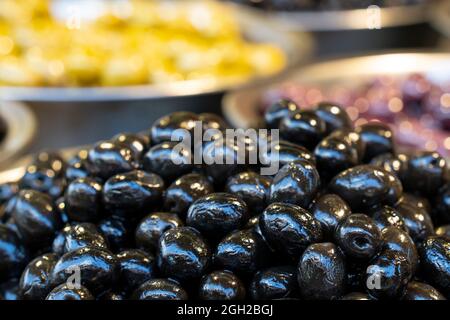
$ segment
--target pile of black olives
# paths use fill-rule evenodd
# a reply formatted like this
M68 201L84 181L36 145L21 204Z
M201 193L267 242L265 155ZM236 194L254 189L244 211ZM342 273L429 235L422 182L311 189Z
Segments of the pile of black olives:
M156 121L148 132L136 134L123 133L80 152L66 162L58 153L44 152L37 154L19 182L0 185L0 299L55 300L219 300L316 299L369 300L373 299L444 300L450 297L450 179L446 160L434 152L403 153L395 147L392 131L382 123L371 123L355 128L344 110L338 105L323 103L313 110L305 111L289 101L281 101L269 108L265 116L267 128L279 129L281 140L275 143L279 159L269 152L265 160L277 161L281 167L274 176L261 175L261 169L268 162L221 164L194 164L188 160L195 150L182 150L177 164L171 161L176 144L170 138L177 129L193 130L196 121L202 121L203 129L213 128L223 132L227 127L225 121L216 115L175 112ZM235 155L240 151L247 153L251 142L224 147L211 141L194 145L193 149L201 147L206 153ZM274 142L269 135L261 139Z

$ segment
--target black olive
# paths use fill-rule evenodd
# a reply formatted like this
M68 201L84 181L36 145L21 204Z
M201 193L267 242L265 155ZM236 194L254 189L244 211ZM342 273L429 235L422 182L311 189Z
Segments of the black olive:
M360 134L356 132L349 129L339 129L332 132L328 137L333 138L339 141L345 141L350 145L356 150L357 150L358 158L359 162L361 162L364 156L366 145L362 138Z
M162 212L155 212L143 218L136 229L135 236L136 245L140 248L148 250L153 253L158 247L158 242L163 233L170 229L180 227L184 225L183 221L175 214Z
M307 161L297 160L286 165L281 168L273 180L270 190L270 203L279 202L283 202L298 205L304 208L308 208L309 205L314 198L320 185L320 177L315 167Z
M340 106L332 103L326 102L320 102L315 110L316 115L325 122L326 126L326 133L327 135L338 129L352 129L353 125L351 120L346 111Z
M293 297L298 292L298 285L295 267L291 266L280 266L276 267L271 267L257 272L254 276L250 286L250 295L253 300L269 300L287 298Z
M172 141L172 136L176 130L180 129L187 130L190 134L194 128L196 123L199 119L197 115L193 113L180 111L181 112L175 112L168 115L162 117L154 122L151 129L151 140L154 145L159 144L165 142ZM177 137L181 137L178 134Z
M70 220L67 214L66 206L65 202L65 198L64 196L57 199L54 204L55 204L55 209L59 214L61 218L62 223L65 224L69 223L69 219Z
M87 165L88 151L86 150L80 150L77 154L69 160L66 169L65 173L65 177L68 182L70 182L79 178L84 178L89 176L89 171L88 173Z
M165 142L154 146L144 155L143 162L143 168L148 172L155 172L168 182L173 180L193 170L191 150L183 146L181 146L179 142Z
M446 298L437 290L433 287L425 283L417 282L413 281L408 284L405 295L403 296L403 300L446 300Z
M438 236L443 236L450 237L450 224L448 225L446 225L438 227L435 231L435 234Z
M165 275L169 277L173 277L182 280L188 280L198 278L205 272L210 263L211 254L208 246L198 231L190 227L178 227L166 231L159 240L157 261L159 270Z
M301 296L305 299L312 300L327 300L340 298L344 292L345 286L346 274L345 257L338 247L332 243L317 243L309 246L303 253L298 264L298 281Z
M119 267L119 280L120 288L128 292L132 292L145 282L153 278L155 273L155 258L151 254L138 249L133 249L129 250L123 251L116 255Z
M361 211L365 211L374 207L378 207L384 204L389 205L393 205L398 202L402 194L402 185L396 176L377 167L369 165L361 165L346 170L337 175L331 182L329 186L330 191L338 195L348 203L354 212Z
M259 225L263 235L271 247L284 254L290 258L296 260L307 246L313 243L319 242L322 238L322 234L320 222L313 217L307 210L295 205L284 203L273 203L264 211L260 218Z
M51 151L44 151L39 153L34 156L31 163L35 166L39 168L43 168L53 170L56 174L58 176L62 175L64 171L65 167L65 162L61 154L57 152Z
M419 248L420 259L423 276L428 282L442 292L448 298L450 294L450 239L445 237L432 236L427 238Z
M375 157L370 161L370 164L380 167L386 171L390 172L396 175L401 181L405 181L406 177L408 173L409 161L409 157L405 154L398 154L386 153Z
M400 213L395 209L389 206L383 206L371 214L371 216L377 226L381 230L390 226L393 226L404 231L408 231L406 224Z
M38 257L31 261L25 269L22 274L19 285L19 288L22 298L28 300L44 300L52 289L50 278L53 269L59 257L56 254L49 253Z
M404 202L403 202L395 207L396 209L403 219L410 235L414 241L419 242L423 241L426 237L434 233L434 228L433 223L429 214L423 209L419 207L414 207L414 206Z
M102 203L102 185L92 178L80 178L71 182L68 186L65 195L65 201L67 208L67 213L70 219L74 221L85 222L93 222L98 220L101 218L103 206Z
M283 119L287 117L293 112L294 112L300 109L293 101L284 99L277 102L271 105L266 111L264 116L266 125L269 129L278 129L280 123Z
M267 150L261 153L261 161L263 166L262 170L267 169L280 168L292 162L299 160L309 161L310 163L315 164L316 160L314 154L305 148L301 146L291 143L284 141L280 141L277 143L275 143L268 146L267 149L258 149L261 150ZM276 171L274 174L271 173L270 175L275 175Z
M110 248L113 252L117 252L129 247L130 247L131 243L131 239L133 236L129 224L116 217L109 217L99 222L98 227L99 230L103 235L105 237Z
M357 259L364 260L368 260L375 256L380 250L382 243L381 234L374 220L368 216L363 214L352 214L340 222L340 223L336 230L335 237L338 244L343 250L347 256Z
M156 205L161 201L164 188L164 182L161 177L155 174L137 170L126 173L116 175L107 180L103 187L103 201L106 211L111 214L117 216L122 216L139 217L144 213Z
M16 233L5 225L0 224L0 281L9 279L10 278L20 276L22 270L28 262L28 256L26 248L23 245Z
M403 193L403 195L399 203L406 203L413 206L413 207L417 207L422 209L426 211L427 213L431 213L432 212L431 205L428 199L417 195L415 195L408 193Z
M146 282L139 287L133 294L132 298L135 300L187 300L188 296L185 290L176 282L172 280L166 279L153 279Z
M450 223L450 183L448 183L440 189L438 194L434 201L434 212L437 218L444 223Z
M226 193L213 193L197 200L191 205L187 213L186 224L198 230L204 235L210 238L220 239L233 230L241 228L247 223L249 216L247 206L243 200L234 195Z
M190 173L182 176L170 185L168 189L166 190L164 200L164 208L170 212L178 214L183 217L186 216L187 211L192 203L198 199L211 193L213 193L214 189L210 181L203 175L196 173Z
M33 247L50 245L56 233L62 226L61 218L58 212L54 207L51 199L48 195L32 190L24 190L19 193L13 212L13 217L24 242Z
M113 141L124 145L130 149L134 151L136 159L140 159L146 151L147 152L150 147L150 137L142 134L122 133L117 135L112 138Z
M216 114L212 113L202 113L198 115L198 120L202 122L202 126L204 131L211 129L223 130L227 128L228 126L224 119L220 116Z
M58 255L62 255L68 252L76 250L80 248L87 247L94 247L102 249L107 249L108 247L107 241L94 224L90 223L80 223L78 224L68 225L62 229L61 233L56 237L53 243L53 252Z
M118 293L113 291L114 290L110 290L98 297L97 299L103 301L119 301L126 300L126 296L122 293Z
M202 300L244 300L246 295L245 285L242 282L236 275L229 271L215 271L205 276L201 279L199 290L199 298Z
M305 111L297 111L290 114L281 120L279 127L281 137L287 140L303 146L310 150L313 150L317 144L326 134L326 124L320 117L316 115L314 111L307 110Z
M4 204L17 194L19 191L19 186L16 184L18 183L2 183L4 184L0 184L0 203L1 205Z
M404 294L411 275L411 268L405 255L397 251L393 252L393 251L386 250L372 260L368 267L366 273L365 281L367 292L373 297L377 299L400 299Z
M87 288L95 295L100 294L111 288L117 277L117 262L113 255L108 251L103 249L92 247L85 247L67 253L62 256L55 265L51 277L51 284L56 285L64 283L69 283L75 285L81 284ZM78 279L82 283L75 283Z
M389 126L379 122L371 122L373 123L368 123L359 127L357 127L355 131L360 134L362 140L366 146L363 161L368 162L375 157L382 154L387 153L391 153L394 151L393 138L393 133Z
M19 184L21 189L29 189L34 190L45 193L49 195L54 198L61 196L66 185L64 180L57 176L56 172L51 169L46 168L42 168L32 165L27 167L24 175L21 179Z
M351 210L344 200L338 196L334 194L325 194L317 199L317 200L312 207L311 212L315 219L321 223L324 238L331 239L334 237L335 230L340 222L351 214Z
M407 232L399 229L393 226L385 228L382 232L383 250L388 250L394 252L398 252L403 253L406 257L411 268L411 274L414 274L417 268L419 262L418 259L418 253L414 242Z
M214 263L218 266L238 273L245 274L253 273L266 265L269 259L269 249L262 236L252 229L246 229L248 230L235 231L224 238L218 245L214 255Z
M357 300L361 301L372 300L372 299L368 294L364 293L356 292L352 292L342 297L340 300Z
M81 300L94 300L94 298L90 292L87 288L83 286L75 287L70 286L67 284L61 284L55 288L50 292L46 298L46 300L64 301Z

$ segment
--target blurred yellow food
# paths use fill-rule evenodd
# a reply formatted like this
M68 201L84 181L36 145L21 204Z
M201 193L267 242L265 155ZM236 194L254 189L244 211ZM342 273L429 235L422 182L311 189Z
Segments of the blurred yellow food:
M105 1L99 15L88 19L83 15L88 11L77 8L77 1L73 2L72 12L63 19L54 17L51 0L0 0L0 85L23 86L117 86L204 79L223 82L243 81L251 77L272 74L283 68L286 62L285 57L279 48L269 44L251 43L244 39L231 9L220 4L210 2L133 0Z

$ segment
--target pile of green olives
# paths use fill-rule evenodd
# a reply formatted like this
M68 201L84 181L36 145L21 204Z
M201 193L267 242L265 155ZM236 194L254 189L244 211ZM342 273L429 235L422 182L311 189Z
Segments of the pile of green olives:
M42 152L36 155L19 181L0 185L0 298L7 300L257 300L279 299L300 300L444 300L450 297L450 176L446 160L435 152L399 152L390 127L378 122L355 127L342 107L329 103L322 103L312 110L303 110L290 101L283 100L270 107L265 115L267 128L278 129L281 140L275 141L269 136L263 137L277 148L278 154L268 152L264 160L277 161L280 169L272 175L263 175L261 170L268 162L198 164L191 160L197 148L211 154L226 154L233 157L264 141L221 146L212 140L175 153L178 143L170 140L177 129L192 131L196 122L201 120L203 129L213 128L221 132L229 127L218 115L177 112L158 119L146 133L122 133L79 152L69 160L54 152Z

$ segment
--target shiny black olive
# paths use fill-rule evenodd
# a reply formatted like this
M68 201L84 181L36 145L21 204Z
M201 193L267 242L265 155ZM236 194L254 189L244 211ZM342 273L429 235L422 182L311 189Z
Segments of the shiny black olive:
M446 298L437 290L433 287L425 283L417 282L413 281L408 284L405 295L403 296L403 300L446 300Z
M198 120L202 122L202 126L204 131L208 130L209 129L213 129L222 130L227 128L228 126L225 120L220 116L216 114L210 113L202 113L198 115Z
M335 237L338 244L343 250L348 257L364 260L369 260L379 252L382 244L381 234L374 220L368 216L363 214L353 214L341 221L336 230Z
M53 170L57 176L61 176L64 171L65 167L65 162L61 154L57 152L51 151L44 151L35 155L32 160L32 165L33 165L39 168L43 168Z
M361 162L364 156L365 151L366 147L365 143L362 139L361 135L358 133L349 129L338 129L333 132L328 136L339 141L345 141L350 145L356 150L357 150L358 158L359 162Z
M390 226L392 226L405 231L409 231L404 220L400 213L395 209L389 206L383 206L371 214L371 216L380 231Z
M114 175L127 172L138 168L138 160L134 151L123 144L111 141L104 141L99 143L89 150L87 162L88 166L88 171L93 175L105 180Z
M33 165L27 167L24 175L21 179L19 183L21 189L30 189L42 192L47 194L54 198L61 196L66 185L64 180L57 176L56 172L51 169L38 167Z
M26 249L15 232L3 224L0 224L0 281L19 276L28 261L28 255Z
M310 150L313 150L317 144L326 134L326 123L312 111L308 110L305 111L297 111L290 114L289 116L282 119L279 126L281 138L282 137L287 140L303 146Z
M438 227L435 231L435 234L438 236L443 236L450 237L450 224L448 225L446 225Z
M446 237L431 236L425 239L425 240L419 248L420 260L423 277L432 285L442 292L448 298L450 294L450 239Z
M103 301L119 301L126 300L126 296L122 293L118 293L111 290L110 290L98 297L97 299Z
M415 195L408 193L403 193L403 195L399 203L406 203L414 207L416 207L420 208L424 210L428 213L432 213L431 205L428 199L417 195Z
M386 227L382 232L383 250L388 250L394 252L398 252L403 253L406 257L411 268L411 274L414 274L417 268L418 264L418 253L414 242L407 232L399 229L394 226Z
M188 280L200 277L206 270L210 263L211 253L208 246L198 231L190 227L178 227L166 231L159 240L157 261L158 267L162 274L182 280Z
M430 216L425 210L419 207L414 207L413 205L403 202L398 205L395 208L400 215L403 219L410 235L414 241L421 242L428 236L434 234L434 226Z
M203 175L196 173L190 173L182 176L170 185L168 189L166 190L164 198L164 208L170 212L178 214L184 217L191 204L198 199L211 193L213 193L214 189L212 183Z
M151 129L151 140L154 145L159 144L165 142L172 141L172 136L176 130L180 129L187 130L187 132L191 133L195 126L195 122L200 120L195 113L179 111L181 112L175 112L168 115L162 117L154 122ZM176 136L179 137L179 135Z
M434 212L437 218L444 223L450 223L450 183L448 183L445 185L440 189L438 194L434 201Z
M53 252L58 255L62 255L68 252L76 250L80 248L87 247L94 247L102 249L107 249L108 247L107 241L94 224L90 223L80 223L78 224L68 225L62 229L60 233L55 239L53 243Z
M225 191L235 195L242 199L246 203L250 213L253 215L261 213L267 205L269 194L269 190L271 183L271 179L266 176L262 176L254 172L249 171L247 172L243 172L231 177L226 184Z
M375 157L379 155L387 153L391 153L394 151L393 138L393 133L389 126L379 122L371 122L373 123L368 123L356 128L355 131L360 135L362 140L366 146L363 161L368 162Z
M132 298L135 300L188 300L188 296L186 291L176 282L172 280L166 279L153 279L148 281L143 284L133 293Z
M61 301L85 300L94 300L94 298L90 292L86 287L82 286L76 287L70 286L67 284L61 284L55 288L50 292L46 298L46 300Z
M22 298L28 300L44 300L53 288L50 281L50 277L53 269L58 259L56 254L48 253L50 254L45 254L36 258L30 262L23 272L20 279L19 288Z
M17 201L14 207L13 216L15 222L24 242L33 247L50 245L56 233L62 226L61 218L57 210L55 209L51 199L48 195L32 190L22 190L17 197Z
M20 294L19 285L18 280L14 278L11 279L1 284L0 285L0 296L2 296L4 300L10 301L14 301L21 300L22 298Z
M67 166L65 172L65 176L66 180L70 183L70 182L79 178L84 178L88 176L89 174L87 167L88 150L80 150L77 154L68 161Z
M301 160L308 161L315 165L316 161L314 154L305 148L301 146L291 143L284 141L280 141L268 146L267 149L259 149L262 150L267 150L261 153L261 161L263 168L271 169L272 168L280 168L294 161ZM273 173L269 173L269 175L275 175L277 172Z
M320 185L320 176L315 167L309 162L302 160L297 160L286 165L281 168L273 180L270 190L270 203L279 202L283 202L298 205L304 208L308 208L309 205L314 198Z
M337 246L332 243L317 243L311 245L305 250L298 263L297 276L301 296L305 299L312 300L324 300L337 299L343 295L345 288L346 271L345 262L345 256Z
M61 218L62 223L65 224L69 223L69 219L70 220L67 214L67 210L65 202L65 198L64 196L57 199L54 204L55 204L55 209L59 214Z
M19 192L19 185L18 187L17 183L2 183L4 184L0 184L0 204L4 204L8 201Z
M244 300L246 295L245 285L242 282L236 275L229 271L215 271L205 276L201 279L199 290L199 298L202 300Z
M312 207L311 212L315 219L320 222L324 238L328 239L332 239L336 228L340 222L351 214L351 210L344 200L338 196L334 194L326 194L320 197L319 197Z
M209 238L220 239L232 231L241 228L247 223L249 216L247 206L243 200L236 196L228 193L213 193L197 200L191 205L187 213L186 224L198 230L204 235Z
M387 153L376 156L370 162L372 165L380 167L386 171L390 172L396 175L401 181L405 181L406 177L408 173L409 161L409 156L405 154L398 154Z
M291 266L279 266L277 267L271 267L260 271L256 273L250 285L250 295L253 300L269 300L293 297L298 292L298 285L295 267Z
M402 194L402 185L396 176L377 167L369 165L361 165L346 170L337 175L331 182L329 186L330 191L337 194L347 202L354 212L361 211L363 212L374 207L378 207L384 204L388 205L392 205L398 202Z
M214 255L214 263L218 266L238 273L247 274L255 272L265 266L270 259L269 254L269 249L263 238L254 229L246 229L248 230L235 231L224 238L218 245Z
M340 300L356 300L361 301L372 300L372 299L368 294L364 293L356 292L352 292L342 297Z
M266 208L259 220L259 224L262 234L271 247L291 258L295 260L299 257L305 248L312 243L319 242L323 237L320 222L313 217L308 211L298 206L286 203L273 203Z
M102 214L102 185L92 178L80 178L73 181L69 184L65 194L65 201L69 218L74 221L85 222L91 222L99 220Z
M293 112L299 110L299 107L292 101L283 99L271 105L266 111L264 117L266 125L269 129L278 129L280 123L283 119L287 117Z
M352 122L347 113L341 106L332 103L326 102L320 102L315 110L316 115L325 122L326 126L326 133L327 135L338 129L352 129Z
M367 292L373 297L377 299L400 299L404 294L411 275L411 268L405 255L397 251L393 252L393 251L386 250L372 260L366 271L365 281Z
M119 218L115 217L109 217L99 222L98 227L99 230L103 235L106 239L110 249L114 252L120 251L131 246L132 230L130 230L129 223L123 221Z
M179 142L165 142L154 146L144 155L143 162L143 168L148 172L152 172L156 173L169 182L193 170L191 150L185 147L180 147Z
M51 277L51 283L54 285L65 283L77 284L76 281L80 280L82 286L84 286L95 295L100 294L111 288L117 277L117 262L113 255L108 251L103 249L92 247L85 247L67 253L62 256L55 265Z
M153 278L155 273L155 258L151 254L138 249L132 249L123 251L116 255L119 267L119 282L120 288L128 292L132 292L145 282Z
M116 175L107 180L103 187L103 201L106 211L111 214L117 216L139 217L151 208L156 207L161 200L164 189L164 182L161 177L155 174L137 170L126 173Z
M150 147L150 137L142 134L126 133L120 133L112 138L113 141L124 145L131 149L135 154L136 159L140 159L143 155Z
M150 214L143 218L137 227L135 233L135 240L137 247L153 252L158 248L158 242L163 233L170 229L181 227L185 224L183 222L176 214L161 212L156 212Z

